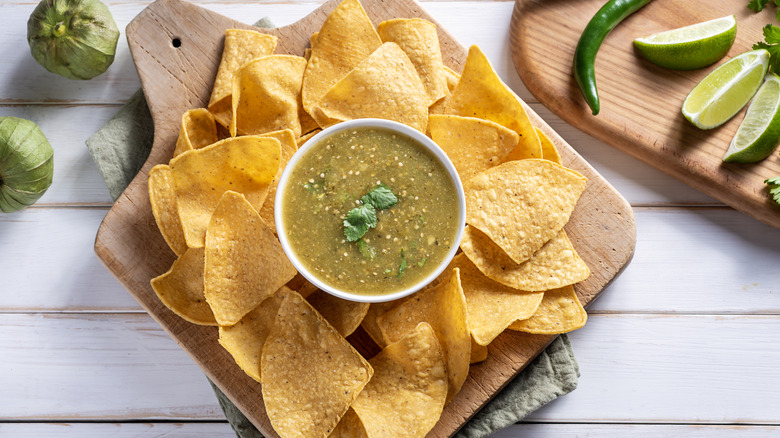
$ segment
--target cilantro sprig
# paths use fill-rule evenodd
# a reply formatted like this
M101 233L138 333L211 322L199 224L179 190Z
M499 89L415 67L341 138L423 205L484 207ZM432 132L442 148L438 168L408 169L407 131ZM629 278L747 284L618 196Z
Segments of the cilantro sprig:
M769 3L770 5L770 0L749 0L748 7L751 11L756 12L761 12ZM772 4L777 7L780 7L780 0L772 0ZM777 19L780 20L780 9L777 12Z
M770 55L769 65L772 72L776 73L780 73L780 27L768 23L763 29L763 32L765 41L754 44L752 49L766 49Z
M396 204L398 200L389 187L385 185L378 185L361 198L362 205L351 210L347 214L343 222L345 236L349 242L357 241L363 237L370 228L375 228L378 222L376 211L389 208Z
M765 184L769 185L769 193L772 198L776 203L780 204L780 176L771 178L764 181Z

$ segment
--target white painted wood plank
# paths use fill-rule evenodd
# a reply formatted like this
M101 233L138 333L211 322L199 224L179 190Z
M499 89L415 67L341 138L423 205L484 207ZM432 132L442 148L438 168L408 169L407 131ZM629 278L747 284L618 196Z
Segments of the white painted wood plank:
M211 423L197 423L4 423L0 423L0 436L7 438L25 438L36 437L59 438L73 437L86 438L104 438L108 437L117 438L235 438L236 434L227 422Z
M510 427L491 435L490 438L540 437L551 438L612 438L616 437L649 438L665 437L686 438L764 438L780 436L780 426L747 426L725 425L634 425L612 424L518 424Z
M582 375L576 390L556 400L528 417L533 421L580 422L693 423L720 423L777 424L780 417L777 408L780 404L780 375L776 372L780 359L780 319L776 316L670 316L648 315L600 315L591 317L585 327L570 335Z
M582 374L577 390L533 414L528 420L567 423L593 422L739 424L777 425L780 381L776 366L780 361L780 316L716 316L592 315L586 326L570 335ZM121 421L126 419L216 420L222 415L205 377L179 347L146 315L113 314L57 315L0 314L0 383L5 395L0 400L0 418L33 422L47 420L67 422L77 420Z
M777 266L780 266L780 231L762 224L738 212L727 208L679 209L638 208L635 212L638 231L636 252L631 263L590 308L590 312L749 313L765 313L780 314L779 286ZM107 271L94 254L92 246L97 229L106 209L31 208L14 214L0 216L0 265L5 285L12 285L14 293L0 293L0 312L61 311L141 311L137 303Z

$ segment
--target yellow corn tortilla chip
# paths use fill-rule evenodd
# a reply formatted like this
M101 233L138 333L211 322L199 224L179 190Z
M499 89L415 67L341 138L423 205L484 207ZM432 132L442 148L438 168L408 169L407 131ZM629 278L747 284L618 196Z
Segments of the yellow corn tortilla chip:
M422 132L426 132L428 111L425 90L419 76L408 57L396 43L384 43L362 63L357 66L330 89L312 109L311 114L322 127L338 122L360 118L379 118L393 120L410 126Z
M303 144L304 144L312 137L321 131L321 129L315 129L315 130L302 136L297 139L297 145L299 149Z
M481 362L487 359L488 355L488 346L479 345L472 337L471 348L471 352L470 363L472 364Z
M274 202L279 180L284 168L295 153L298 148L297 142L294 134L291 130L287 129L286 130L276 131L263 134L264 137L270 137L275 138L280 141L281 148L280 165L276 176L269 186L266 200L259 209L259 213L265 224L270 227L276 235L274 211Z
M542 291L558 288L585 280L591 274L587 265L579 256L567 236L563 229L526 261L520 264L515 263L509 256L482 232L467 225L461 243L461 248L463 252L486 277L512 288L527 291Z
M561 158L553 142L549 138L543 131L536 127L535 126L535 130L539 138L541 143L542 153L542 158L556 163L561 165Z
M429 21L419 18L405 19L401 18L384 21L378 25L377 31L383 43L392 42L397 43L410 59L421 79L428 97L427 106L431 105L444 97L447 93L447 79L442 58L436 26Z
M272 295L296 275L296 271L285 255L278 239L262 221L256 211L242 194L230 191L223 195L212 216L205 239L205 271L204 280L206 300L210 305L218 323L222 326L233 326L264 300Z
M205 148L192 150L175 158L170 162L177 198L177 207L184 232L185 239L189 247L202 247L211 214L225 191L230 190L243 193L257 210L261 207L267 196L269 187L277 174L280 166L281 146L279 140L270 137L244 136L225 139Z
M205 147L218 141L218 137L216 123L212 114L207 109L199 108L188 110L183 114L181 124L179 135L173 155L175 157L186 151Z
M297 138L302 134L300 116L301 84L306 62L302 57L290 55L270 55L255 59L245 64L234 74L232 86L232 121L230 125L231 136L251 134L263 134L274 131L290 129Z
M430 115L429 120L429 129L431 138L443 149L454 165L462 181L467 181L480 172L496 165L518 144L519 137L515 132L499 124L482 119L450 115Z
M336 427L329 436L329 438L369 438L363 425L362 422L353 409L350 407L345 415L341 419Z
M467 324L472 337L477 344L485 346L489 344L511 324L517 320L529 318L533 315L543 298L544 292L524 292L500 284L484 276L465 255L461 253L454 258L447 269L458 268L460 271L460 278L466 303Z
M406 300L376 318L376 322L382 333L383 338L388 344L399 340L412 330L421 322L427 322L432 326L443 349L447 367L449 386L447 401L451 400L460 389L468 373L471 353L471 337L467 324L466 302L460 280L458 268L451 270L448 279L434 287L417 292Z
M210 98L208 108L214 116L216 121L224 127L228 127L232 118L232 107L231 100L233 74L242 66L253 59L272 54L276 47L278 40L276 36L261 33L253 30L229 29L225 33L225 41L221 59Z
M213 312L207 303L204 294L204 249L192 249L186 251L174 262L169 271L151 280L151 286L163 304L176 314L190 322L201 325L217 325Z
M525 320L514 322L509 328L513 330L536 334L555 334L566 333L583 327L587 320L587 313L581 304L572 286L567 286L562 288L546 291L544 298L537 311L533 316Z
M358 302L350 301L339 298L320 290L317 290L306 298L309 303L344 337L348 336L356 330L360 325L368 310L370 303Z
M521 99L505 84L501 80L482 51L476 46L471 46L458 85L452 94L445 110L445 114L450 114L487 119L512 129L520 136L520 140L516 148L505 159L512 160L526 158L542 158L541 145Z
M517 264L524 262L560 231L567 222L586 184L587 179L575 171L543 159L525 159L505 163L482 172L464 184L466 194L467 216L466 222L484 233L503 250Z
M447 89L443 98L433 104L429 108L429 115L438 114L444 114L452 94L460 79L460 75L448 67L445 66L445 76L447 84Z
M148 187L153 216L164 239L173 252L180 256L187 250L187 246L181 221L179 217L175 187L171 169L168 165L160 164L153 167L148 173Z
M305 110L311 114L314 106L328 91L336 83L365 59L381 45L381 41L371 21L358 0L344 0L329 14L316 36L312 36L312 49L303 79L302 90L302 103Z
M239 322L232 326L219 326L219 342L232 356L241 369L249 376L255 380L262 383L262 372L260 368L260 361L262 349L280 306L284 298L291 290L283 285L276 293L264 300L256 307L245 315Z
M403 300L396 300L387 302L371 303L366 315L362 321L361 326L372 339L380 348L383 348L389 344L384 338L381 330L377 322L377 317L399 304Z
M436 424L442 412L448 392L447 370L442 349L432 328L428 323L422 322L415 328L405 334L402 338L386 347L369 362L375 371L373 377L352 404L352 409L357 413L369 437L424 437Z
M370 364L309 304L297 292L291 292L285 298L280 307L274 323L263 347L261 365L263 381L262 390L266 411L274 430L282 437L327 437L337 425L352 403L374 374Z

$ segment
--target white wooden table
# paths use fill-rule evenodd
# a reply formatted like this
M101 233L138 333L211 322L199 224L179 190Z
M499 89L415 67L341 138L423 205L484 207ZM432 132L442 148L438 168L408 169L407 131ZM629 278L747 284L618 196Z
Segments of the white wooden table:
M623 194L635 209L638 243L633 261L592 306L586 327L570 335L583 374L577 390L534 413L526 422L497 433L495 437L542 436L579 436L780 437L780 230L770 228L577 131L550 113L530 95L516 74L510 56L508 31L513 1L427 1L422 5L465 46L477 44L484 50L503 79ZM0 5L0 115L28 118L38 123L55 148L55 175L52 187L36 206L16 214L0 214L0 437L234 437L203 374L100 264L92 249L96 229L112 202L83 141L109 119L140 85L123 34L114 64L107 73L91 81L71 81L46 72L30 56L26 41L26 22L35 4L28 0L1 0ZM280 25L291 23L316 8L320 1L242 0L227 3L205 2L201 5L246 23L269 15ZM148 0L112 0L107 3L121 29L148 4Z

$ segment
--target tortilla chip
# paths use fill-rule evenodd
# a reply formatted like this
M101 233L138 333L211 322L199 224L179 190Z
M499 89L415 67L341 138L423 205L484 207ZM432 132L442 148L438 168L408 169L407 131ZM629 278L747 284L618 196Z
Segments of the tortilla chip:
M419 18L411 19L395 19L384 21L378 25L377 31L383 43L393 42L399 45L403 51L407 54L421 79L428 98L427 107L444 97L447 93L447 79L442 58L436 26L429 21Z
M312 137L318 133L321 132L321 129L315 129L315 130L298 138L297 141L297 145L299 149L304 144Z
M301 122L299 117L301 84L306 62L303 57L288 55L269 55L254 60L244 65L234 74L232 86L232 121L230 125L231 136L251 134L263 134L274 131L290 129L296 137L301 135Z
M460 278L466 303L467 325L474 341L480 345L487 346L513 322L531 317L538 307L543 298L544 292L524 292L500 284L484 276L465 255L461 253L454 258L447 269L458 268L460 271Z
M359 327L368 310L370 303L358 302L350 301L339 298L320 290L317 290L306 298L309 303L343 336L347 337Z
M284 299L263 348L261 362L263 381L262 390L266 411L274 429L281 437L324 437L329 435L355 399L373 375L373 368L320 314L297 293L291 292Z
M478 345L474 340L472 336L470 364L472 364L481 362L487 359L488 355L488 346Z
M467 324L466 302L460 280L459 269L451 269L451 274L447 280L434 287L419 291L395 307L380 315L376 319L384 340L389 343L397 342L421 322L427 322L432 326L443 349L448 371L449 387L447 398L448 402L459 391L468 373L471 353L471 337Z
M228 127L232 118L232 106L231 99L233 75L241 66L254 59L272 54L276 48L278 37L252 30L234 29L228 29L225 33L225 41L221 60L210 98L208 108L214 116L216 121L223 126Z
M310 112L322 127L339 122L360 118L377 118L393 120L410 126L422 132L426 132L428 110L426 101L427 97L421 80L408 57L396 43L385 43L329 90L312 108Z
M176 314L190 322L201 325L217 325L213 312L207 303L204 294L204 249L190 249L185 252L174 262L169 271L151 280L151 286L163 304Z
M188 110L183 114L181 124L179 135L173 155L175 157L187 151L205 147L218 141L216 122L212 114L207 109L200 108Z
M526 158L542 158L541 145L520 98L505 84L501 80L482 51L476 46L471 45L461 78L446 107L445 113L449 114L486 119L495 122L515 131L521 137L517 146L505 159L512 160Z
M568 220L586 184L587 179L575 171L543 159L527 159L508 162L484 171L464 184L466 194L467 216L466 222L484 233L503 250L517 264L527 260L548 241L559 233Z
M462 251L476 266L484 274L492 280L512 288L527 291L542 291L558 288L585 280L590 274L589 268L579 256L568 238L564 230L562 230L526 261L520 264L514 263L509 256L482 232L470 226L466 226L461 244Z
M274 138L254 136L245 136L225 139L205 148L189 151L170 161L176 194L178 198L177 207L184 231L185 239L189 247L202 247L211 214L225 191L230 190L242 193L257 210L261 207L267 196L270 185L278 173L281 153L280 142Z
M450 115L431 115L429 119L429 129L431 138L443 149L454 165L462 181L467 181L480 172L496 165L518 144L519 136L513 131L496 123L481 119Z
M544 298L537 311L531 318L513 323L509 328L513 330L536 334L555 334L566 333L583 327L587 320L587 313L581 304L572 286L567 286L562 288L546 291Z
M432 328L428 323L422 322L414 329L406 334L402 338L386 347L369 362L374 369L374 375L352 404L352 408L358 415L369 437L424 437L436 424L442 412L448 392L447 370L442 349Z
M444 97L430 106L429 109L429 115L436 114L444 114L452 94L460 80L460 75L448 67L445 66L445 76L447 83L447 90Z
M336 427L329 436L329 438L368 438L366 431L360 419L353 409L351 407L341 419Z
M561 165L561 158L553 142L549 138L543 131L536 127L535 126L535 130L540 140L542 149L542 158L556 163Z
M178 212L176 193L171 169L168 165L160 164L153 167L148 173L148 187L153 216L164 239L173 252L180 256L187 250L187 246L181 221Z
M276 233L274 210L275 208L275 198L279 180L286 165L298 149L296 138L291 130L287 129L285 130L270 132L263 135L265 137L270 137L275 138L280 141L281 148L280 165L276 176L269 186L266 200L259 209L259 213L265 224L270 227L275 235Z
M255 380L262 383L262 372L260 366L260 361L262 349L280 306L284 298L291 290L283 285L276 293L264 300L255 308L248 313L236 324L232 326L219 326L219 342L232 356L241 369L248 375Z
M205 296L219 324L225 326L234 325L264 300L272 295L296 275L296 270L286 257L279 241L269 228L265 226L255 210L242 194L230 191L226 191L214 212L208 227L205 242Z
M383 348L389 344L384 338L381 330L377 322L377 317L399 304L399 300L385 302L371 303L366 315L362 321L361 326L372 339L380 348Z
M312 37L312 50L303 79L302 90L302 103L305 110L311 114L313 108L330 89L334 85L364 60L381 45L381 41L371 21L358 0L344 0L329 14L318 33Z

